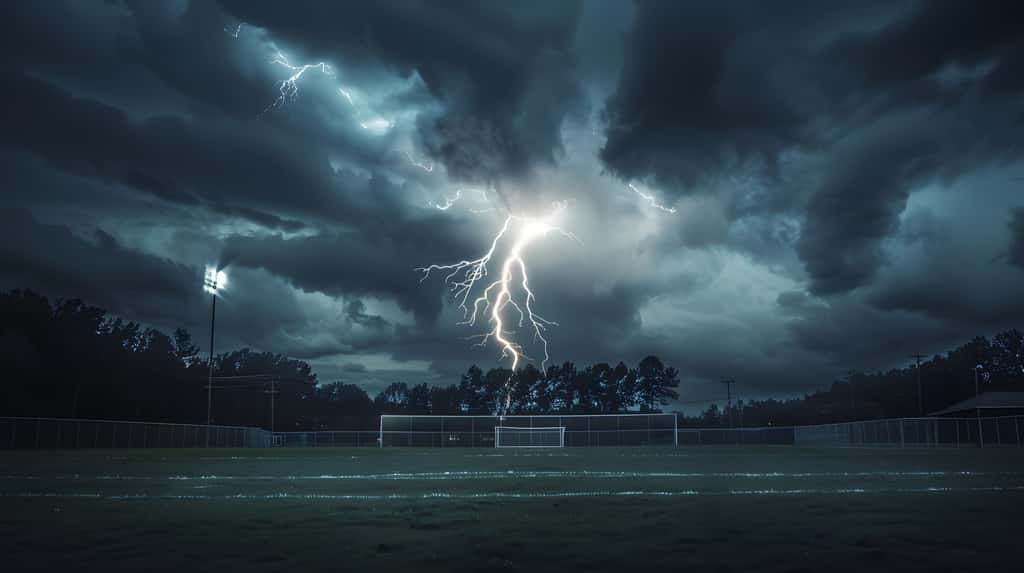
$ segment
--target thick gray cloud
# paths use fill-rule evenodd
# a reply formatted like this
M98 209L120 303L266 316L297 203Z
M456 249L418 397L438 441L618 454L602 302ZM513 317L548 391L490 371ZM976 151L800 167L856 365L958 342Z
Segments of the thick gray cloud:
M738 378L742 395L799 394L853 368L880 368L1024 321L1024 225L1019 196L1024 118L1024 43L1015 26L1021 8L1014 2L636 2L487 3L452 1L350 3L185 1L5 3L0 9L6 88L0 92L0 164L6 188L0 199L0 285L76 297L159 328L207 329L209 302L198 287L205 264L224 266L232 284L218 311L218 344L282 352L311 361L323 379L365 383L372 392L397 379L450 384L473 361L487 367L501 364L499 350L466 340L482 330L457 325L463 318L437 274L422 282L414 268L480 257L507 215L549 214L551 201L565 202L558 222L579 239L553 234L526 247L537 312L560 324L548 331L552 361L635 361L654 352L682 370L684 400L716 398L720 376ZM540 344L523 338L531 358L540 358Z

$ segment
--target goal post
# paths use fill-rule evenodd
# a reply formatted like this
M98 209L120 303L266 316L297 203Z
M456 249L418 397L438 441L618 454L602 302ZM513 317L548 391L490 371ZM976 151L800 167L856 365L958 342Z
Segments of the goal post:
M545 447L560 448L565 447L565 427L527 427L495 426L494 431L494 443L496 448L538 448Z

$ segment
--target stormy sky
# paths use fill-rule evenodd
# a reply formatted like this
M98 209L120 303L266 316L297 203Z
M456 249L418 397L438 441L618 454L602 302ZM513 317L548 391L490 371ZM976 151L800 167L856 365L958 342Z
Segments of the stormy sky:
M360 2L144 1L51 1L0 3L3 78L0 141L0 288L28 287L54 297L79 297L127 318L166 330L182 325L204 342L211 304L200 288L205 265L218 264L230 277L217 319L219 350L248 346L307 360L323 381L344 380L376 392L391 381L454 383L469 364L505 365L495 344L475 348L468 338L484 329L458 325L463 316L436 274L423 281L414 268L481 257L507 216L542 217L560 205L557 224L579 240L554 232L529 245L527 258L534 310L558 324L547 332L552 362L636 361L653 352L681 370L683 402L720 398L719 378L735 377L740 397L791 396L820 388L849 370L904 366L910 354L939 352L978 335L1024 325L1024 4L1012 1L849 2L397 1Z

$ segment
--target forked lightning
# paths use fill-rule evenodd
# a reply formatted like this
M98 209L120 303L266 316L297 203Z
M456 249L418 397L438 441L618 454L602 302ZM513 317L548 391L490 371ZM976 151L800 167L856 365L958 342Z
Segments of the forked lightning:
M510 322L505 315L508 306L518 315L517 328L522 329L528 323L535 342L541 345L543 356L540 362L542 371L549 357L548 346L544 333L548 328L558 324L542 317L533 310L535 296L530 287L525 256L526 248L536 240L554 232L579 242L575 235L555 225L554 221L565 209L565 203L556 203L554 210L545 217L538 218L519 215L508 215L493 239L487 252L479 258L446 265L432 265L415 269L422 273L421 283L435 271L447 273L444 279L463 314L462 325L474 326L482 313L486 313L490 327L487 332L473 337L479 339L477 345L482 346L493 339L501 350L501 359L511 358L512 376L506 381L504 390L505 396L501 411L502 416L507 412L511 401L510 383L521 361L529 360L520 344L513 339L513 332L505 329ZM471 299L478 283L488 276L488 268L502 241L510 232L515 232L516 236L501 265L499 276L484 288L476 298Z

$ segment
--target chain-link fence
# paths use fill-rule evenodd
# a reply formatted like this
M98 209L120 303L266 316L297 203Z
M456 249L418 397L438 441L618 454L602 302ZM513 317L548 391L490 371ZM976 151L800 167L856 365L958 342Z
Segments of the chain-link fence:
M794 428L794 443L798 445L851 446L936 447L972 447L1021 446L1024 427L1024 416L1003 416L997 417L963 418L914 418L859 421Z
M613 414L609 415L462 416L406 415L381 415L379 437L381 446L428 447L494 447L495 426L519 428L564 428L564 447L578 447L676 445L676 416L672 414Z
M739 445L743 444L790 445L794 443L794 427L758 427L756 428L679 428L679 445Z
M273 434L273 445L279 447L378 447L379 430L369 431L321 431L299 432L279 432Z
M756 445L923 447L1024 447L1024 416L965 418L914 418L871 420L808 426L743 428L677 428L674 414L632 415L498 416L427 416L383 415L378 430L348 431L270 432L259 428L165 423L47 418L0 417L0 448L191 448L214 447L372 447L381 446L432 447L494 447L494 428L499 425L518 428L565 427L564 446L573 447L671 445Z
M23 449L62 448L177 448L228 447L232 448L255 447L270 447L272 433L258 428L187 424L47 418L0 417L0 448Z

